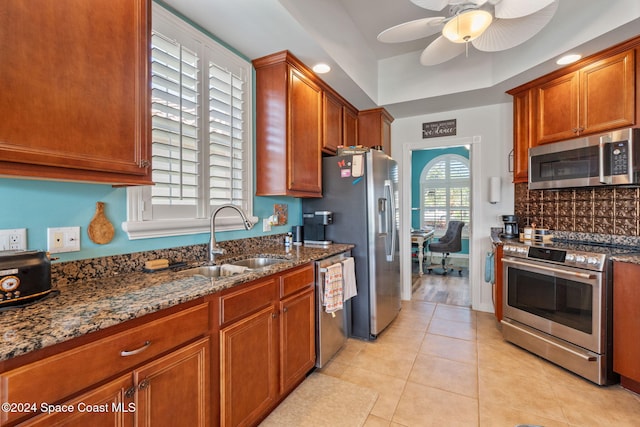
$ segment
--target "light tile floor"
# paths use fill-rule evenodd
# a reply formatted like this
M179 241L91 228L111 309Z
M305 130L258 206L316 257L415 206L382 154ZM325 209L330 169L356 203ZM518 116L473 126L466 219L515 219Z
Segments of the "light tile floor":
M473 311L467 308L421 301L403 302L403 309L394 322L373 342L349 339L346 345L321 372L373 389L380 395L366 422L365 427L390 426L418 426L511 427L521 424L530 424L548 427L569 426L575 427L640 426L640 396L618 386L600 387L504 341L492 314Z

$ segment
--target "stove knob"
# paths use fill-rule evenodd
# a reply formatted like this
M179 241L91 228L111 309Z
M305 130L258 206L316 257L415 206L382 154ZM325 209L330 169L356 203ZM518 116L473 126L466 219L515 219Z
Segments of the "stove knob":
M588 257L587 260L587 264L593 265L596 266L600 264L600 262L598 258L594 257Z
M576 260L575 258L576 263L585 263L586 261L586 257L583 255L576 255Z
M520 254L526 255L528 252L528 248L524 247L519 247L518 249L517 247L517 252Z
M574 262L576 257L575 254L570 253L566 255L565 260L566 261L570 262Z

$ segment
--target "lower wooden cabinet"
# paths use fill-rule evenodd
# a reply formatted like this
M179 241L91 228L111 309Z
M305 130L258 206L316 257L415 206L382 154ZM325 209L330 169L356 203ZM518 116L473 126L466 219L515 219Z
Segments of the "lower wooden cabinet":
M504 292L503 285L503 265L502 261L503 251L503 245L495 245L494 250L494 282L493 289L494 309L495 317L499 323L503 317L503 296Z
M156 313L147 320L143 317L122 325L120 332L99 334L99 338L79 345L72 342L64 343L64 351L18 366L0 373L0 402L29 402L33 406L0 412L0 425L15 425L18 421L29 425L148 425L204 426L209 424L210 374L209 307L207 303L187 303L168 310L167 314ZM85 418L92 421L83 424Z
M640 394L640 316L638 316L638 307L640 307L640 287L637 282L640 275L640 265L614 261L613 275L613 370L621 375L621 384Z
M277 375L277 313L271 305L220 330L221 352L221 424L225 426L252 425L276 403L278 394Z
M133 426L200 426L204 427L209 425L208 409L209 391L209 339L206 338L177 350L109 383L95 388L70 401L58 404L49 404L40 408L50 409L51 413L44 413L21 424L23 426L49 427L54 426L90 426L94 427Z
M255 425L262 419L298 384L302 381L315 364L315 345L314 268L311 263L255 282L237 289L231 289L222 292L220 304L221 310L220 346L221 426ZM241 318L240 306L246 309Z

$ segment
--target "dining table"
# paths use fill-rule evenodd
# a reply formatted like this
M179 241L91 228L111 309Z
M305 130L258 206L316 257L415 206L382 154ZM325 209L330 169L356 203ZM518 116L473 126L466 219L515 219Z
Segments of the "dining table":
M418 252L419 272L419 276L423 276L424 247L428 247L429 243L434 236L436 230L415 230L411 232L411 242L418 245Z

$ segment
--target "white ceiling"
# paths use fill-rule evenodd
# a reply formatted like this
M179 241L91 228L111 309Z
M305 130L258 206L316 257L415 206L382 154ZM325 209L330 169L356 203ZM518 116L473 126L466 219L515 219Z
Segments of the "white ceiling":
M333 71L321 77L360 110L382 105L396 118L511 101L504 91L556 69L555 58L571 50L587 55L640 34L640 0L561 0L555 16L541 32L528 41L510 50L492 53L482 52L470 47L469 56L462 55L443 64L425 68L419 64L419 54L436 36L412 42L393 44L380 43L376 39L377 34L386 28L411 20L432 16L443 16L443 12L433 12L419 7L407 0L159 0L193 21L248 58L253 59L287 49L309 66L320 61L329 62Z

